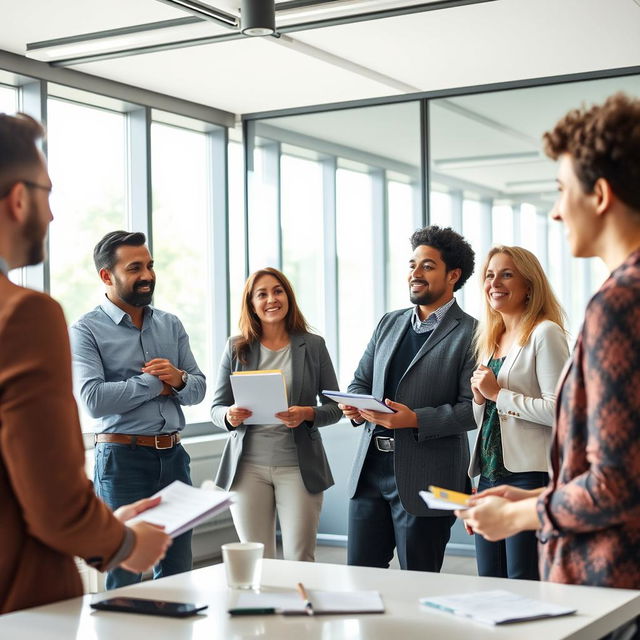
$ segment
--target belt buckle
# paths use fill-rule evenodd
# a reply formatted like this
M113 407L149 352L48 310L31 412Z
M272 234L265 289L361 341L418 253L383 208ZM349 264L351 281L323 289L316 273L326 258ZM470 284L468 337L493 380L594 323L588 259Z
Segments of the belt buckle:
M375 436L375 442L377 450L386 453L390 452L394 452L395 447L394 444L394 439L391 437L379 436ZM385 442L387 444L388 448L381 447L381 442Z
M172 448L173 444L173 437L172 435L164 434L157 434L159 435L155 435L155 448L159 450L163 450ZM159 440L157 439L163 437L168 437L170 441L170 442L168 446L160 446L158 441Z

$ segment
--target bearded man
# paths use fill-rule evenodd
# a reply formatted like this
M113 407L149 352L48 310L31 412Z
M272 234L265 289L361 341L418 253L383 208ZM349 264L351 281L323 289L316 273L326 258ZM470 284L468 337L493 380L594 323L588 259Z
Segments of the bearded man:
M181 406L197 404L205 397L205 377L198 367L190 348L187 334L178 317L150 306L156 281L152 258L144 234L116 230L104 236L94 248L94 263L106 291L102 303L71 326L71 336L75 382L78 394L91 417L96 419L94 484L97 493L112 509L151 495L177 480L190 484L189 456L180 443L180 433L186 424ZM163 560L154 567L154 578L164 577L192 569L191 531L176 538ZM106 587L112 589L140 581L142 575L117 568L107 574Z

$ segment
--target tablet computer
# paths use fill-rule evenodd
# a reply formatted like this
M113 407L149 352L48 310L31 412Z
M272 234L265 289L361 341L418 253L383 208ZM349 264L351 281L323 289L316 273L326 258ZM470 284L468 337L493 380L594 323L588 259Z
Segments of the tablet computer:
M323 390L322 394L331 399L339 403L355 407L361 409L376 411L383 413L396 413L396 411L384 404L384 402L371 395L351 393L329 390Z

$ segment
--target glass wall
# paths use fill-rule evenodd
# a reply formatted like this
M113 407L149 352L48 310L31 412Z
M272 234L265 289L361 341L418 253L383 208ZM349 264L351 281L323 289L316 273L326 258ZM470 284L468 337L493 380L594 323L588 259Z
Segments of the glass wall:
M151 126L152 201L153 205L152 222L153 255L157 280L153 305L177 315L185 327L195 359L209 381L207 397L198 406L183 408L187 422L200 422L208 420L214 375L212 338L213 330L212 303L211 222L209 198L210 172L208 141L206 133L155 122Z
M124 114L57 99L48 99L48 163L53 186L51 202L54 219L49 229L50 294L62 304L68 322L72 323L83 314L100 304L104 290L93 263L92 254L94 246L106 232L128 228L126 118Z
M248 167L250 264L256 269L267 258L283 270L292 281L303 310L313 328L325 337L334 361L342 388L349 384L368 340L380 317L390 309L408 306L408 264L410 253L409 235L422 224L420 180L420 110L418 102L271 119L255 122L254 135L247 143L252 152L252 166Z
M0 84L0 113L14 114L17 110L17 101L18 93L15 88Z
M568 314L568 327L573 336L577 334L589 298L607 276L604 267L598 259L587 261L571 257L561 225L548 217L556 198L555 164L543 154L541 142L542 134L570 109L584 103L600 103L610 94L623 89L632 95L640 95L640 78L633 76L440 99L429 101L430 142L431 220L448 222L466 236L478 254L476 263L481 264L489 247L498 244L525 246L538 256ZM481 301L479 275L468 282L458 298L467 312L478 316ZM461 201L461 218L455 215Z
M212 394L215 368L228 333L227 270L239 253L227 259L227 160L226 137L223 127L179 114L156 111L117 99L5 73L16 86L0 85L0 112L24 111L46 122L48 164L53 186L50 204L55 218L49 227L48 254L44 264L17 270L9 274L14 281L48 292L62 304L68 324L101 303L104 291L91 256L96 243L106 232L118 229L144 231L149 239L155 259L158 282L154 304L176 314L184 324L197 361L207 376ZM184 411L189 424L209 422L210 397L199 405ZM243 208L241 191L235 188L231 209ZM186 435L212 431L207 424L189 428ZM242 184L242 164L234 166L234 184ZM81 416L84 431L92 431L92 421L86 414ZM224 284L213 273L223 274ZM244 271L242 252L240 271Z

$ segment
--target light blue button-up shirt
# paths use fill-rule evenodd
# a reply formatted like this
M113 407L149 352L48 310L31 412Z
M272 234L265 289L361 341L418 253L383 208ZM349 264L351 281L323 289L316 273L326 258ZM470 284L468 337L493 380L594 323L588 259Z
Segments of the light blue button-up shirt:
M152 435L182 430L186 422L180 405L195 405L204 399L206 388L205 376L198 367L190 348L188 336L180 320L174 315L149 307L145 308L142 328L138 329L132 322L130 316L104 296L104 302L72 325L70 331L73 360L74 380L76 391L90 415L98 420L95 432ZM160 395L164 385L158 377L140 371L146 362L157 357L167 359L176 367L188 373L188 380L184 388L168 396Z

